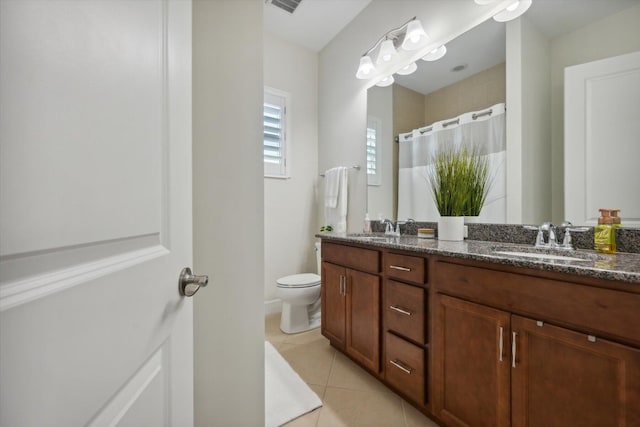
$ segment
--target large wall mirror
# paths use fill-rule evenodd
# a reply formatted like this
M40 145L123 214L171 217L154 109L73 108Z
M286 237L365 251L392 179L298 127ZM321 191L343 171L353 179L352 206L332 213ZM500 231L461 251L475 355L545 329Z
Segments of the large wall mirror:
M395 76L396 84L386 87L374 86L368 89L366 146L368 165L367 208L372 220L380 217L405 220L405 216L398 218L398 142L394 141L400 134L469 112L483 109L507 100L507 82L506 25L490 19L447 44L447 54L435 62L419 61L418 71L408 76ZM564 214L564 182L563 73L566 66L600 59L640 50L640 36L637 21L640 11L640 0L535 0L524 18L543 35L549 54L548 116L549 136L548 163L540 170L550 177L544 185L543 195L537 200L540 220L560 221ZM629 189L635 194L618 194L619 200L608 201L611 207L628 206L627 211L637 209L626 202L629 198L637 200L640 183L636 178L636 185ZM421 221L435 221L438 217L428 218L412 218ZM522 55L526 57L528 45L522 43ZM603 19L611 19L610 25L600 25ZM623 39L622 44L609 41ZM419 196L430 198L429 192ZM582 218L573 221L588 223ZM529 95L523 89L522 98ZM625 14L633 18L625 20ZM625 149L617 145L617 151ZM590 38L593 32L600 33Z

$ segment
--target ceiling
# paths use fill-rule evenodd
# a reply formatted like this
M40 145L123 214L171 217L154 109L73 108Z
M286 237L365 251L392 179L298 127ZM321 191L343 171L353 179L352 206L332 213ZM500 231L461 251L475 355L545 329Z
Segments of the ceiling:
M302 0L296 10L291 14L273 5L269 1L265 0L264 7L264 31L280 36L286 40L316 52L320 51L332 39L369 4L372 0Z
M409 76L397 76L397 82L416 91L426 94L493 66L505 60L505 26L490 19L479 26L449 43L447 55L439 61L431 62L419 61L418 71ZM319 51L365 8L373 0L303 0L293 15L283 11L270 4L265 3L264 16L265 31L276 34L289 41L303 46L314 51ZM640 0L533 0L532 6L526 13L526 17L531 21L550 39L569 32L594 21L640 3ZM467 68L459 72L451 72L452 67L467 63ZM354 71L357 66L358 58L354 58Z
M504 24L490 19L449 43L447 55L438 61L432 62L419 61L418 71L408 76L397 76L396 83L426 95L505 61L506 32ZM632 6L639 4L640 0L533 0L532 5L525 15L549 40L575 30L583 26ZM461 65L467 66L462 71L454 72L453 68Z

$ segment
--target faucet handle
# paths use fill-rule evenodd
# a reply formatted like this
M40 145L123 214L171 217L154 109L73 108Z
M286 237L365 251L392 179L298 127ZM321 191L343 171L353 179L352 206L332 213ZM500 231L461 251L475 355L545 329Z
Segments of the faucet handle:
M535 240L534 247L537 247L536 248L545 246L544 237L542 226L523 225L525 226L522 227L528 230L532 230L537 231L536 242Z

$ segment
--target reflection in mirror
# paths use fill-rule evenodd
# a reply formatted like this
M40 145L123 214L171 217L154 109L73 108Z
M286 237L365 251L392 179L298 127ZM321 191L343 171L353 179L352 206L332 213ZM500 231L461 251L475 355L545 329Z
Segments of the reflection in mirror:
M376 146L379 181L368 185L368 212L373 220L381 214L385 217L397 219L398 144L392 141L400 134L471 111L476 111L507 99L507 87L512 87L506 77L506 64L511 62L505 54L505 43L511 56L515 50L522 60L531 61L541 53L530 54L532 34L543 42L538 45L546 48L545 60L549 63L538 68L549 70L545 107L540 106L538 101L529 99L535 90L528 86L528 78L539 72L529 70L529 76L523 70L517 78L521 79L522 99L510 92L509 99L513 104L520 103L521 109L535 107L537 116L546 115L546 130L538 138L547 146L539 151L545 157L534 160L525 156L520 159L532 174L545 174L550 177L537 189L524 183L520 188L523 201L533 199L529 191L536 191L538 211L534 216L525 207L520 218L512 222L547 221L561 222L567 219L579 223L578 218L565 218L564 162L572 161L573 156L564 156L564 71L566 67L624 54L640 50L640 0L536 0L526 14L521 25L518 21L505 24L488 21L447 44L448 54L437 62L419 61L417 73L407 76L396 76L396 84L386 88L372 87L368 92L368 115L379 118ZM523 112L521 122L509 122L513 131L507 135L528 133L532 126L539 128L538 122L529 122L531 115ZM516 45L513 37L506 41L504 35L516 27L523 39ZM611 198L604 207L615 208L624 203ZM463 69L457 72L450 72L456 66ZM638 199L636 195L617 196ZM417 220L435 220L432 218L413 218ZM523 140L521 144L530 144L529 140ZM617 151L625 151L624 146Z
M417 72L406 76L397 76L395 85L387 87L373 87L368 90L367 111L369 124L373 121L379 123L378 141L376 146L377 156L372 152L371 145L368 140L367 152L368 160L376 158L379 178L375 184L369 180L367 198L368 211L372 218L382 217L403 220L407 218L397 218L398 208L398 182L399 146L392 141L399 135L438 121L454 117L466 112L478 110L505 101L505 24L489 20L447 44L447 55L436 61L420 61ZM419 221L434 221L438 218L412 218ZM431 199L431 194L425 192L422 197ZM371 134L372 127L368 126L367 135Z

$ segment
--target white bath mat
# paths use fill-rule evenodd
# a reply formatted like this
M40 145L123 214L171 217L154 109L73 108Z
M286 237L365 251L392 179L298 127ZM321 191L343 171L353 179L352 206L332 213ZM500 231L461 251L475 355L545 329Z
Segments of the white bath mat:
M321 400L308 386L269 342L265 342L265 427L277 427L288 422L321 406Z

